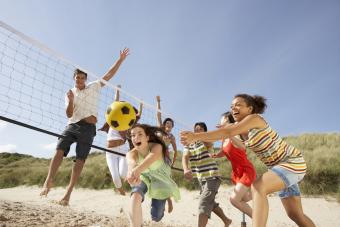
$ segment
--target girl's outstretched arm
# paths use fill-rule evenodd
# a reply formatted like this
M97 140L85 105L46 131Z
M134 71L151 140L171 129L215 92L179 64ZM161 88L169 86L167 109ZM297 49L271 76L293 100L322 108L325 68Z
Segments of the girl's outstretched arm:
M224 138L229 138L240 134L247 133L250 129L257 128L262 128L266 127L266 122L261 117L256 114L253 114L246 116L242 121L236 124L231 125L212 131L207 132L195 133L188 131L184 131L180 133L181 143L185 145L189 144L198 140L205 141L218 140Z
M162 147L160 144L154 144L151 148L151 150L140 164L136 166L132 169L132 173L136 176L138 176L154 162L163 158Z
M126 178L128 182L131 186L136 185L138 185L140 182L139 176L136 176L132 171L137 165L137 151L134 149L133 149L126 154L126 158L128 166L128 173Z

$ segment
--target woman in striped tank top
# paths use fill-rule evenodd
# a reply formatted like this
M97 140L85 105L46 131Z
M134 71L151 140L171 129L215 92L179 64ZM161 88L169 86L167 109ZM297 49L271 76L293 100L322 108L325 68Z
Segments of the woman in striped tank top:
M234 97L231 107L232 114L237 124L230 125L210 132L197 133L187 132L181 132L181 141L184 145L198 140L205 141L211 141L241 135L247 148L255 153L260 159L269 169L266 173L253 182L251 187L253 200L253 227L261 227L266 226L269 208L267 195L275 192L279 192L282 203L289 217L299 226L315 226L311 219L304 214L302 207L299 187L298 182L302 180L306 172L307 167L300 151L283 141L274 130L272 130L265 120L259 114L263 113L266 107L266 100L261 96L251 96L247 94L239 94Z

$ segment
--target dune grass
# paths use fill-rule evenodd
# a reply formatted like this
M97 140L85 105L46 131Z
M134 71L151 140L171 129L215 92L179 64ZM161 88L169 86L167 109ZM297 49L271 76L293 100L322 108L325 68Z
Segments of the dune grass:
M304 179L300 185L302 192L309 195L330 195L335 196L340 202L340 134L333 133L329 134L305 134L298 136L291 136L283 138L289 143L301 150L307 162L308 167L308 171ZM50 159L36 158L28 155L18 154L0 153L0 188L4 188L13 187L21 185L42 185L47 174ZM108 168L106 164L105 156L103 153L95 152L90 154L87 160L81 176L77 184L77 187L96 189L114 188ZM55 178L54 183L55 186L67 186L70 176L71 170L73 163L73 157L65 158ZM194 180L190 182L184 179L182 171L173 170L172 174L174 179L180 187L184 187L190 190L198 189L198 182ZM224 183L230 183L229 179L231 168L230 164L224 157L217 160L224 179ZM268 169L249 151L248 156L253 163L259 176ZM179 151L178 159L176 162L175 167L181 168L181 155ZM127 190L131 189L128 184L124 183L123 187Z

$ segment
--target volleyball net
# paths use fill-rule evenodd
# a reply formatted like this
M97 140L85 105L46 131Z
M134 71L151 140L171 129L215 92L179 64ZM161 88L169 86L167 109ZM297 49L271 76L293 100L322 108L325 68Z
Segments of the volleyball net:
M0 21L0 119L12 123L54 136L59 137L67 124L67 117L65 111L65 96L67 91L74 87L74 81L73 76L74 70L78 68L88 74L88 82L100 79L99 76L73 63L66 59L60 54L28 36L18 31L12 27ZM138 109L141 103L143 103L142 115L139 123L144 123L152 125L157 125L157 118L156 97L154 104L150 104L124 90L124 83L119 90L120 95L119 99L129 102ZM97 128L100 128L105 122L105 112L107 108L115 99L115 92L117 85L113 84L114 78L101 89L98 107L98 119ZM106 133L98 131L93 143L93 148L97 150L110 151L106 149ZM188 127L169 114L165 113L161 110L162 118L170 117L176 122L172 132L177 138L177 144L179 144L178 139L179 131ZM90 101L84 105L86 106L92 105ZM161 104L166 107L166 102ZM114 151L120 153L118 149Z

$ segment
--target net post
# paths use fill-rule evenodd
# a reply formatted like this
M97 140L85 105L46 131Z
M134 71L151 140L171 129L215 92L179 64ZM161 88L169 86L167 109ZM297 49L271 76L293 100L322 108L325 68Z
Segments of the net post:
M246 213L242 213L242 218L241 227L246 227L245 214Z

